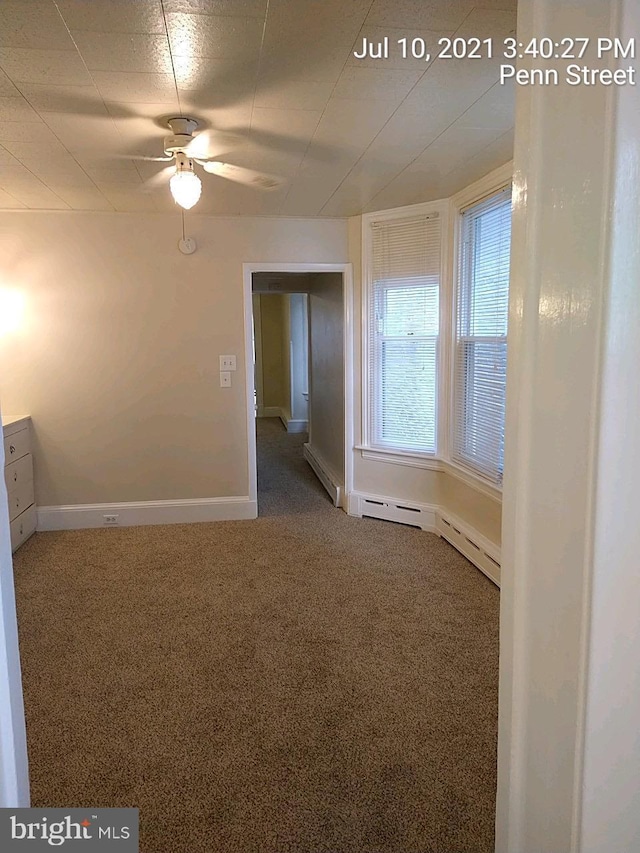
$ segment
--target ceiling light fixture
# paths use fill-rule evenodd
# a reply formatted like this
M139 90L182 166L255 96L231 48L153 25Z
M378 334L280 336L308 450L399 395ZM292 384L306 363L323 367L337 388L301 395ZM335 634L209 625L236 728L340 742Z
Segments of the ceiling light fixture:
M200 197L201 193L201 179L195 174L192 160L182 153L176 153L176 171L170 180L170 189L176 203L185 209L190 209L196 204Z

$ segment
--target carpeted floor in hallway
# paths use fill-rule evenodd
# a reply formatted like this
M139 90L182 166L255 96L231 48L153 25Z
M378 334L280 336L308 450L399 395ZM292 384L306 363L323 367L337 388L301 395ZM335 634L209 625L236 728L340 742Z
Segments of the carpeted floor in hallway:
M286 435L278 420L261 420L259 428L260 517L253 521L77 531L37 534L14 557L33 802L36 806L138 806L142 853L488 853L493 845L497 714L498 590L442 539L413 529L374 520L350 518L333 506L301 455L302 436Z

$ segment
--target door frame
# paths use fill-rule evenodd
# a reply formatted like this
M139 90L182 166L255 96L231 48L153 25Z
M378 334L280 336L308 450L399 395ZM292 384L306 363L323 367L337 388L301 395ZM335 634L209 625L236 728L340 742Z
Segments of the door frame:
M250 501L255 503L257 517L257 468L254 400L254 374L252 340L253 306L252 301L252 273L263 272L323 273L330 272L341 272L343 288L343 339L344 425L344 496L342 502L345 512L348 505L348 498L353 489L354 403L354 379L353 375L354 357L353 269L351 263L263 263L243 263L243 285L245 352L245 368L247 427L248 492Z

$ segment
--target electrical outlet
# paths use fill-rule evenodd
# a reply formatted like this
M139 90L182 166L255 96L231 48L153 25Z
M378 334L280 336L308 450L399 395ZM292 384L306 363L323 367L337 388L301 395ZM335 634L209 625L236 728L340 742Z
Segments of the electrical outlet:
M236 355L219 355L220 371L236 371Z
M220 387L231 387L232 384L231 379L231 373L227 371L220 371Z
M119 522L119 514L114 514L112 515L103 515L103 526L118 526Z

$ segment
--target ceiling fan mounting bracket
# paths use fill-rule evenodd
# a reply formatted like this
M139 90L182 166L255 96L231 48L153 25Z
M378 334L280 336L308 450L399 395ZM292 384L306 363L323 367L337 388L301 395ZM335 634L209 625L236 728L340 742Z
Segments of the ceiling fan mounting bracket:
M173 117L166 120L168 126L172 130L172 135L166 137L164 141L164 151L167 156L174 155L180 152L184 152L193 140L193 133L198 127L198 122L194 119L186 117Z

